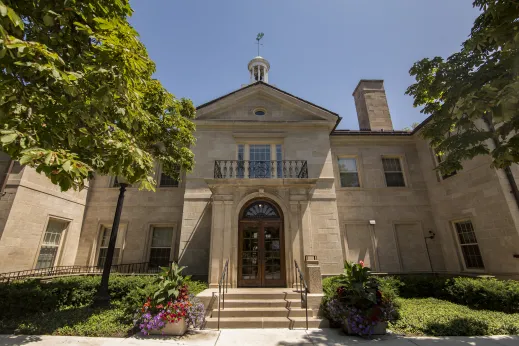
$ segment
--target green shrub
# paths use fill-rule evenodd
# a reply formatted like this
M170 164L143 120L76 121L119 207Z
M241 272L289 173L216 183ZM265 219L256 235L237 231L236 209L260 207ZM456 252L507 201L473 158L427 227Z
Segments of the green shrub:
M425 275L403 275L398 277L398 279L402 284L399 289L399 295L406 298L417 298L426 297L443 298L445 297L445 293L444 289L449 282L447 278Z
M400 308L400 319L389 324L389 329L393 332L410 335L449 336L497 335L510 334L515 334L519 333L519 314L507 314L502 312L483 310L474 310L466 306L460 305L446 301L433 298L415 298L409 299L399 298Z
M62 310L68 308L78 308L91 305L94 299L101 280L100 276L78 276L72 277L60 278L45 282L34 280L15 282L8 284L0 284L0 300L2 304L0 311L0 319L7 317L18 316ZM118 303L125 312L134 311L142 305L145 300L156 288L153 283L155 278L151 276L133 276L111 275L109 282L109 292L113 303ZM188 285L190 292L197 294L208 286L204 283L189 280Z
M125 337L132 333L133 325L133 320L127 315L123 309L113 305L110 309L103 309L87 307L66 309L44 313L35 313L30 315L0 320L0 334L25 334L56 335L67 335L101 337Z
M513 312L519 312L519 282L511 280L501 280L485 278L477 278L459 277L451 279L438 277L411 275L403 275L398 277L394 276L382 277L378 278L380 285L390 287L396 290L399 295L404 298L428 298L430 297L442 299L476 308L512 313Z
M519 312L519 282L511 280L499 280L491 278L481 278L477 279L473 278L458 277L450 280L449 285L446 286L445 291L448 296L448 300L473 307L506 312Z

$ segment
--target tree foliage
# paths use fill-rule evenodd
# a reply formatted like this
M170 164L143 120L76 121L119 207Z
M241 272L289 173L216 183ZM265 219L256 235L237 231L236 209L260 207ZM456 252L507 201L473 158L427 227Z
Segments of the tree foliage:
M156 68L127 18L133 13L128 0L0 0L0 138L2 149L13 158L42 172L63 190L83 188L85 180L92 178L94 172L105 175L121 176L145 189L153 190L156 183L153 178L154 163L159 160L165 173L178 179L179 169L190 171L194 162L193 155L189 148L194 142L192 120L196 111L190 100L174 98L152 75Z
M409 73L416 78L416 83L410 86L405 93L414 96L414 106L423 106L422 113L430 115L429 121L423 126L422 135L431 141L432 145L442 157L438 169L445 174L462 169L461 162L479 155L489 154L492 159L492 165L497 168L503 168L519 162L519 16L519 0L474 0L473 5L482 11L474 22L469 38L463 43L460 51L445 59L439 57L423 59L415 63Z

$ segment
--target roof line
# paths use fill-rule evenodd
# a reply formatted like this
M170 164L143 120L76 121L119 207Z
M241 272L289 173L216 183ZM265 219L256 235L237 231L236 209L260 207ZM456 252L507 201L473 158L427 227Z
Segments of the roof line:
M361 130L344 130L340 129L332 132L330 135L335 136L347 135L354 136L378 136L376 135L385 136L411 136L413 132L405 131L383 131Z
M312 103L280 89L262 81L258 81L224 95L218 98L212 100L196 107L197 110L203 108L212 104L218 101L234 94L242 90L258 85L264 85L273 89L286 95L294 98L305 103L322 110L335 116L339 118L338 114L329 110L325 108Z

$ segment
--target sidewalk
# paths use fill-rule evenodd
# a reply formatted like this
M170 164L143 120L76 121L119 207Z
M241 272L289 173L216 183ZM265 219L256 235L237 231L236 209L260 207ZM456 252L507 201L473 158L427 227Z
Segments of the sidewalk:
M143 336L139 335L127 338L100 338L53 336L7 335L0 335L0 346L30 345L39 346L70 345L92 346L127 345L152 345L164 346L168 345L203 346L243 346L247 345L256 346L279 346L306 345L310 346L339 345L348 345L407 346L455 345L464 346L519 346L519 336L460 337L444 337L440 338L428 337L401 337L389 335L379 338L367 339L345 336L341 331L334 329L289 330L285 329L226 329L221 331L211 330L193 331L182 337Z

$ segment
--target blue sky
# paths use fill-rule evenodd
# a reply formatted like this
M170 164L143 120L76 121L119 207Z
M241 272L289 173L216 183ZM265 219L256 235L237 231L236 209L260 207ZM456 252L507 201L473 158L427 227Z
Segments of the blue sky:
M472 8L472 0L270 0L132 0L134 14L130 21L139 33L151 57L157 64L156 78L160 79L167 89L178 97L189 97L197 106L236 89L248 82L247 62L258 54L255 43L256 33L265 32L260 54L270 61L269 82L279 88L337 113L343 118L339 129L358 129L358 125L352 92L360 79L384 79L390 111L395 129L401 129L425 118L412 104L412 98L403 93L415 80L407 73L414 62L424 57L447 56L459 50L461 44L467 37L478 10Z

